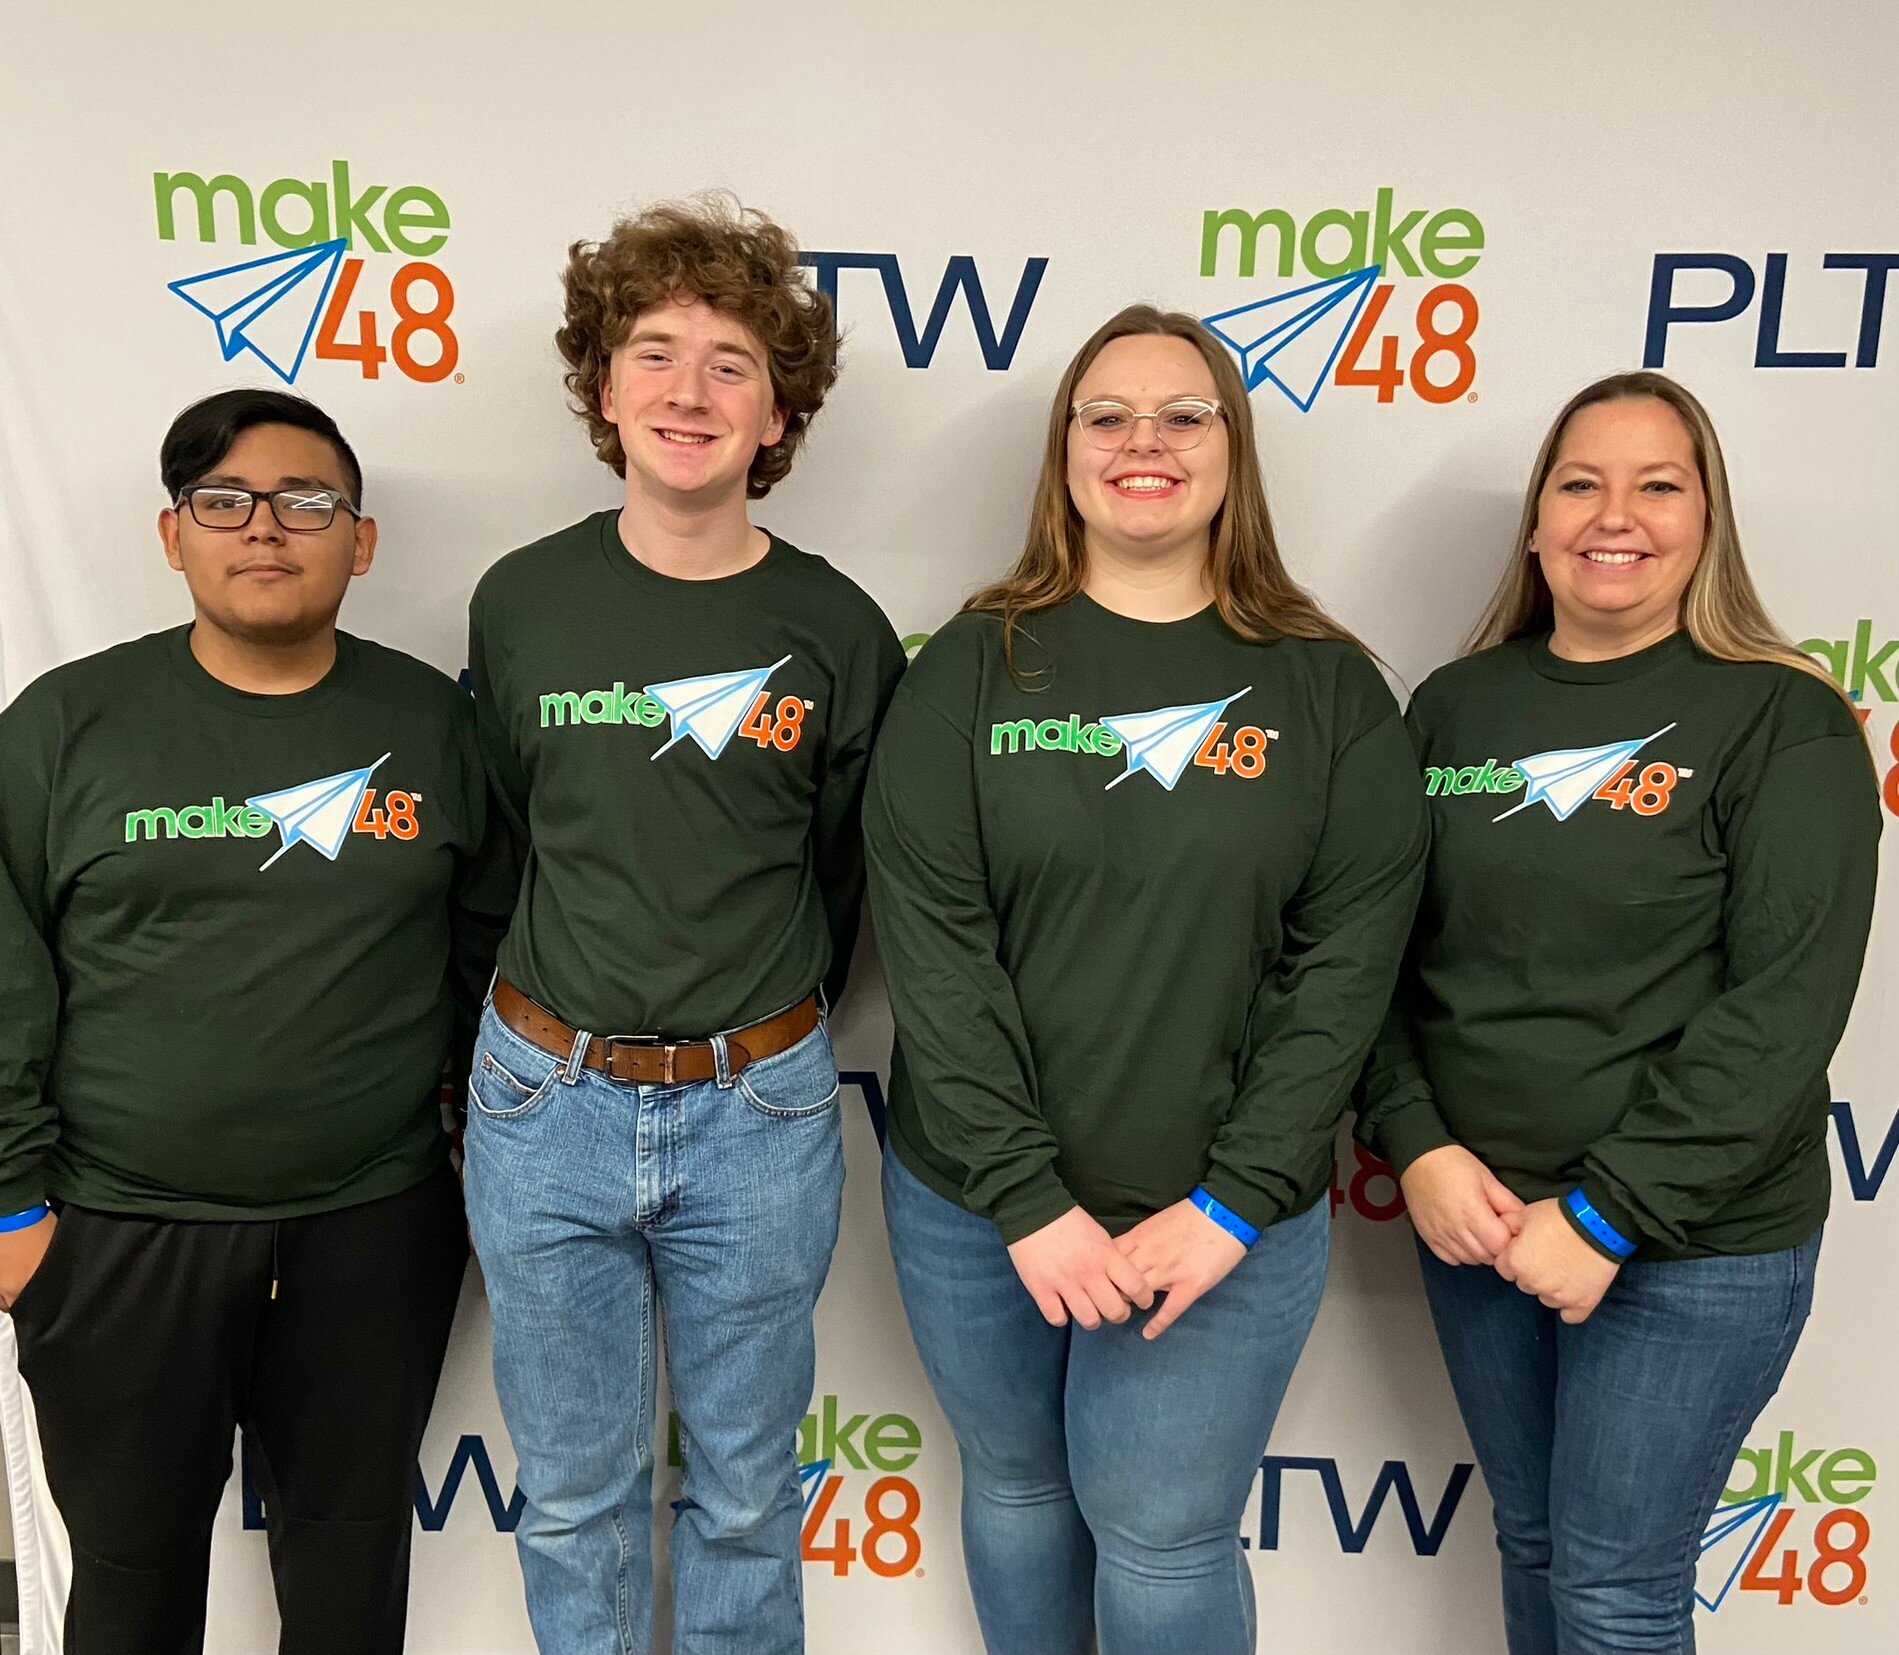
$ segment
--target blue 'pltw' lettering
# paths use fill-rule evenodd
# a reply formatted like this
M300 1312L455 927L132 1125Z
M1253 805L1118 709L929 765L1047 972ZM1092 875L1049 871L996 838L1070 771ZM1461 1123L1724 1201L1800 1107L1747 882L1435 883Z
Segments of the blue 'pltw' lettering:
M930 367L958 289L962 290L985 364L991 371L1009 369L1048 263L1044 256L1027 259L1002 331L998 336L976 262L966 254L949 258L927 320L919 333L897 254L806 251L799 261L815 270L818 287L839 310L839 273L844 270L876 270L880 275L891 317L906 365L914 370Z
M1360 1515L1354 1517L1348 1504L1337 1459L1267 1455L1262 1459L1259 1550L1270 1551L1278 1549L1283 1475L1289 1471L1311 1471L1318 1475L1342 1552L1359 1555L1365 1551L1388 1494L1394 1493L1414 1550L1420 1556L1437 1556L1475 1467L1469 1462L1455 1462L1432 1517L1426 1520L1406 1462L1388 1459L1380 1469Z
M439 1496L432 1499L419 1465L414 1499L417 1521L423 1531L433 1533L444 1529L467 1472L472 1469L496 1531L513 1534L525 1510L525 1496L517 1487L504 1499L495 1469L483 1438L471 1433L459 1437L443 1475ZM242 1526L249 1531L266 1529L265 1506L254 1477L251 1448L247 1437L240 1454Z
M1877 1198L1899 1147L1899 1111L1895 1111L1869 1167L1852 1104L1842 1101L1831 1104L1831 1113L1839 1145L1841 1162L1854 1200L1868 1202Z
M1845 350L1786 349L1781 345L1783 305L1789 254L1767 253L1758 284L1753 266L1743 257L1724 253L1664 253L1655 255L1649 296L1643 364L1647 368L1665 367L1670 327L1694 324L1717 324L1741 317L1753 304L1758 286L1760 305L1754 360L1756 368L1845 368L1849 362ZM1822 268L1831 271L1860 271L1864 277L1853 368L1877 367L1890 272L1899 269L1899 253L1834 253L1823 256ZM1678 303L1674 296L1677 275L1684 271L1707 271L1727 278L1727 295L1704 304Z
M882 1079L876 1071L840 1071L839 1079L840 1087L857 1087L861 1092L879 1145L884 1145L886 1133L886 1097Z

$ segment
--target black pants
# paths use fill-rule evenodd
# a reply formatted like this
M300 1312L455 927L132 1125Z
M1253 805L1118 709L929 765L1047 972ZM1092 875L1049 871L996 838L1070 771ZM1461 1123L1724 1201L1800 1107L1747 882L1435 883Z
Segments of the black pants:
M404 1642L416 1455L439 1378L467 1255L462 1206L455 1177L445 1168L404 1193L334 1212L274 1222L191 1222L133 1218L66 1206L46 1258L14 1310L22 1373L33 1395L48 1483L71 1540L73 1578L65 1629L67 1655L194 1655L203 1648L212 1522L231 1471L235 1429L244 1429L267 1514L270 1559L287 1655L395 1655Z

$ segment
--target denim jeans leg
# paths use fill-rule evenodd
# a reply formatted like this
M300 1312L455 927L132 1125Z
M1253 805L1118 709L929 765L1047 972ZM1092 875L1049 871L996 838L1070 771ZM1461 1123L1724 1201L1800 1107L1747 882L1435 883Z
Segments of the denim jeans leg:
M1698 1544L1748 1432L1780 1383L1810 1310L1819 1236L1800 1247L1769 1254L1625 1264L1604 1301L1585 1323L1561 1329L1551 1500L1553 1539L1551 1590L1563 1655L1609 1655L1648 1650L1690 1655L1694 1648L1693 1593Z
M988 1655L1088 1655L1094 1646L1095 1547L1070 1483L1063 1407L1071 1332L1047 1323L1022 1285L995 1225L934 1193L886 1149L882 1170L886 1224L904 1306L921 1360L956 1440L962 1465L962 1535L967 1577Z
M804 1643L801 1554L802 1500L797 1461L797 1432L811 1400L815 1373L813 1315L838 1236L843 1180L837 1067L822 1026L792 1048L748 1067L734 1083L643 1089L673 1138L679 1167L678 1200L647 1228L665 1327L666 1358L685 1462L682 1496L671 1538L675 1655L794 1655Z
M1235 1268L1154 1342L1142 1337L1146 1314L1073 1336L1066 1391L1066 1427L1073 1487L1097 1546L1096 1615L1101 1655L1250 1655L1257 1643L1252 1578L1239 1541L1240 1521L1278 1410L1318 1311L1329 1258L1329 1209L1324 1201L1268 1229Z
M640 1655L651 1647L651 1433L657 1350L653 1279L640 1224L642 1192L652 1189L637 1165L637 1093L586 1072L567 1082L558 1062L513 1035L488 1011L476 1046L466 1141L468 1213L494 1321L494 1369L498 1397L517 1456L525 1507L516 1534L530 1619L539 1648L551 1655Z
M1510 1655L1558 1655L1556 1616L1550 1593L1551 1519L1550 1467L1556 1417L1558 1316L1486 1267L1446 1265L1420 1241L1418 1250L1427 1300L1455 1396L1491 1498L1501 1567L1501 1591L1506 1640Z

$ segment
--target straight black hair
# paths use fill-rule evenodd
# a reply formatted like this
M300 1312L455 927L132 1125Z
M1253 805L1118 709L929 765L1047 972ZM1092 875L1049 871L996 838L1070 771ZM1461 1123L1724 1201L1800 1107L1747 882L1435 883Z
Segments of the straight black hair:
M214 471L243 433L262 424L286 425L311 432L331 443L341 461L352 505L362 505L363 475L355 454L330 416L306 398L266 389L247 388L219 392L193 403L176 416L162 442L160 460L161 480L168 499L175 501L182 490Z

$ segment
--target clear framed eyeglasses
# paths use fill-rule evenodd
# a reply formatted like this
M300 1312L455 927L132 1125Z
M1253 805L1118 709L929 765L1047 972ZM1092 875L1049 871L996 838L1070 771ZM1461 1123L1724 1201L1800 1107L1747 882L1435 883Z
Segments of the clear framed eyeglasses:
M1198 398L1182 398L1166 404L1150 414L1142 414L1117 400L1101 399L1074 406L1071 416L1094 447L1106 450L1117 449L1127 442L1142 421L1152 420L1158 440L1170 450L1181 451L1198 446L1223 414L1220 402Z

